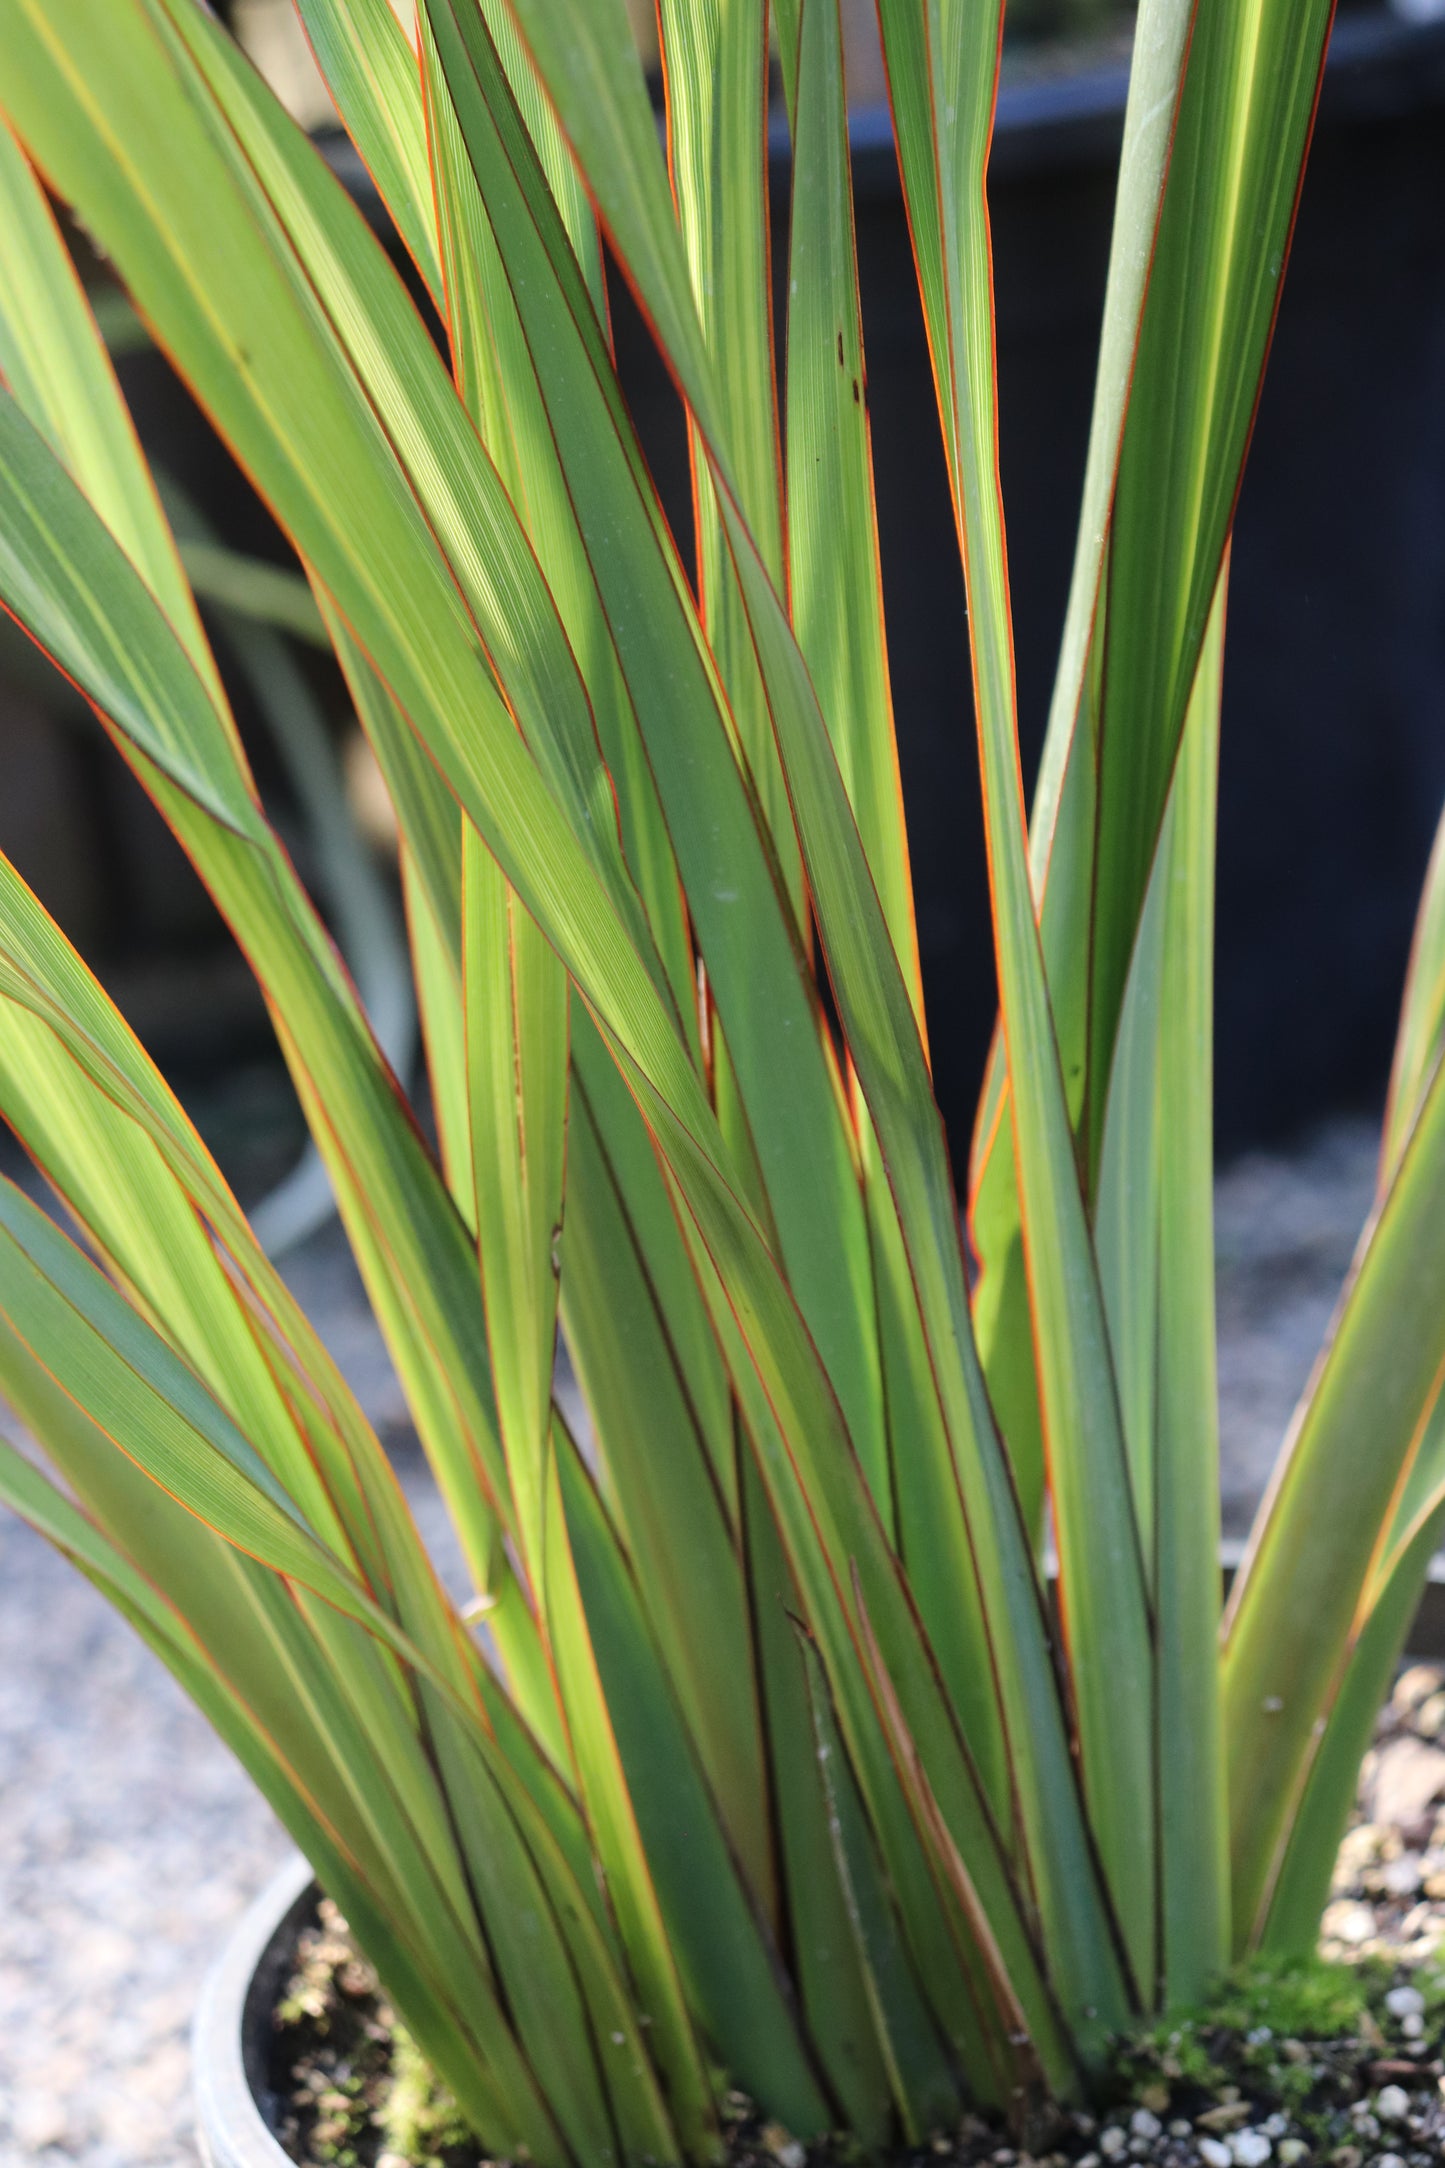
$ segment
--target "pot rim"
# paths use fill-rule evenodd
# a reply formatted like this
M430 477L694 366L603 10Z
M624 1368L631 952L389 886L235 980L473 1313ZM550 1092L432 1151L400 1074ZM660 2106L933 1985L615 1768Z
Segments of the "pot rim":
M261 2102L270 2094L259 2050L261 2006L274 2004L296 1929L317 1900L312 1866L298 1850L274 1874L229 1935L205 1980L191 2029L192 2082L199 2147L206 2168L293 2168L267 2122Z

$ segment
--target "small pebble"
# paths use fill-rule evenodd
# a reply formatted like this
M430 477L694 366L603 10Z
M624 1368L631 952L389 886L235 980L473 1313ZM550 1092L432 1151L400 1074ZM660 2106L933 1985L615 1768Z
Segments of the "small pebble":
M1346 1877L1338 1886L1347 1888L1360 1871L1378 1858L1384 1833L1373 1824L1364 1821L1347 1832L1341 1843L1337 1857L1337 1874Z
M1296 2137L1288 2137L1281 2140L1277 2148L1277 2157L1283 2168L1295 2168L1295 2164L1304 2159L1310 2150L1306 2142Z
M791 2136L780 2123L771 2122L764 2126L761 2135L763 2143L780 2168L806 2168L806 2149L800 2142Z
M1327 1939L1357 1948L1370 1939L1376 1932L1375 1916L1371 1907L1359 1900L1338 1900L1327 1906L1322 1922L1322 1933Z
M1116 2159L1126 2151L1128 2142L1127 2136L1124 2130L1116 2126L1110 2126L1104 2130L1099 2141L1099 2149L1107 2159Z
M1146 2140L1156 2139L1161 2133L1162 2125L1159 2117L1146 2107L1140 2107L1134 2111L1130 2121L1130 2130L1133 2137Z
M1391 1697L1393 1706L1403 1714L1408 1714L1441 1689L1442 1677L1438 1668L1427 1664L1418 1664L1406 1668L1398 1678Z
M1075 2164L1075 2168L1100 2168L1100 2162L1101 2156L1096 2152L1091 2151L1080 2157Z
M1212 2133L1226 2134L1243 2126L1248 2120L1248 2107L1236 2098L1221 2097L1219 2104L1201 2113L1196 2119L1196 2128ZM1228 2086L1220 2089L1223 2096L1237 2090Z
M1234 2157L1229 2146L1220 2140L1206 2135L1198 2140L1198 2149L1201 2159L1205 2164L1205 2168L1233 2168Z
M1437 1692L1427 1697L1414 1712L1413 1725L1418 1734L1428 1739L1437 1739L1445 1729L1445 1693Z
M1274 2113L1259 2126L1264 2134L1272 2140L1283 2138L1288 2129L1288 2119L1283 2113Z
M1383 1894L1401 1898L1414 1896L1420 1889L1423 1879L1419 1854L1406 1852L1382 1865L1377 1871L1375 1878Z
M1388 2152L1377 2157L1372 2168L1407 2168L1401 2156Z
M1246 2127L1234 2134L1229 2143L1229 2152L1235 2168L1263 2168L1263 2164L1270 2159L1273 2149L1271 2141L1262 2131Z
M1390 1989L1384 1999L1385 2007L1390 2014L1402 2020L1413 2016L1422 2017L1425 2007L1424 1998L1419 1989L1412 1985L1406 1984Z
M1193 2134L1192 2127L1187 2120L1177 2118L1168 2123L1168 2135L1176 2140L1190 2138Z
M1396 2084L1390 2084L1381 2089L1375 2100L1374 2111L1381 2120L1395 2123L1403 2121L1407 2118L1410 2108L1409 2096L1402 2087Z
M1420 2013L1409 2012L1400 2021L1402 2033L1410 2040L1419 2041L1425 2032L1425 2019Z

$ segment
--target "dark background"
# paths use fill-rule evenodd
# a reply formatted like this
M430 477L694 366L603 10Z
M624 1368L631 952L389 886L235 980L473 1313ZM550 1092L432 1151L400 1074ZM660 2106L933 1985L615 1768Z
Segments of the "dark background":
M1217 1139L1224 1153L1295 1132L1332 1111L1376 1104L1383 1095L1416 902L1445 788L1445 25L1425 33L1363 14L1338 25L1238 521L1230 589L1221 767L1217 977ZM993 976L961 580L912 261L883 114L855 121L860 265L890 656L937 1086L961 1167L993 1017ZM1025 769L1031 779L1043 736L1072 560L1108 249L1123 78L1106 69L1001 98L991 186L1000 376L1001 441ZM619 350L680 533L687 513L685 447L640 323L619 303ZM785 262L785 224L779 220L774 263Z

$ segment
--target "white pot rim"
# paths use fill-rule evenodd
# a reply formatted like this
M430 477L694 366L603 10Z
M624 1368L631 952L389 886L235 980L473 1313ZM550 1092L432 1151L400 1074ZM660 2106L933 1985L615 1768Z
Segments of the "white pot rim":
M295 2168L267 2124L256 2096L270 2015L295 1931L316 1900L310 1864L297 1852L279 1869L234 1928L207 1977L190 2034L199 2148L207 2168Z

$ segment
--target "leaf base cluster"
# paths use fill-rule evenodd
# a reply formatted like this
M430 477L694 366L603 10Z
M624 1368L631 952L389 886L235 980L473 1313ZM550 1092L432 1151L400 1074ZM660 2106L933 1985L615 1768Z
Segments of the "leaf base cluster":
M1375 1956L1350 1965L1313 1958L1286 1961L1258 1959L1236 1968L1201 2007L1119 2041L1099 2080L1091 2109L1063 2118L1026 2153L1000 2124L977 2116L886 2158L885 2168L1073 2168L1115 2160L1155 2168L1199 2161L1202 2138L1227 2146L1239 2130L1269 2130L1273 2163L1288 2159L1357 2168L1383 2154L1437 2159L1445 2125L1445 1963L1407 1969ZM391 2010L335 1907L323 1899L315 1922L302 1930L275 2025L269 2077L283 2109L278 2136L300 2168L485 2168L485 2158L447 2092ZM861 2168L867 2155L847 2136L801 2145L737 2090L726 2095L726 2168ZM1386 1999L1402 1983L1416 1988L1424 2003L1425 2037L1411 2042ZM1385 2086L1401 2086L1412 2099L1411 2126L1382 2126L1373 2108Z

